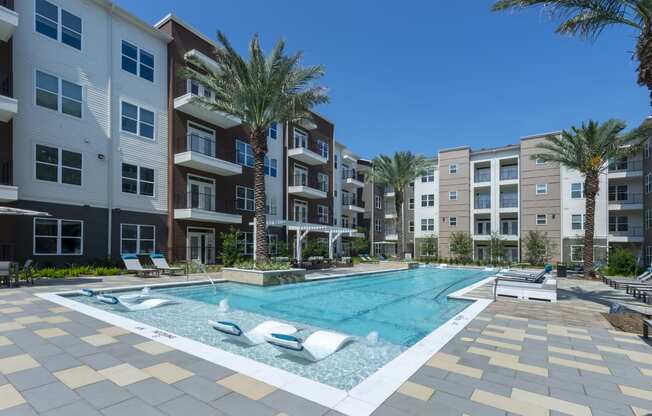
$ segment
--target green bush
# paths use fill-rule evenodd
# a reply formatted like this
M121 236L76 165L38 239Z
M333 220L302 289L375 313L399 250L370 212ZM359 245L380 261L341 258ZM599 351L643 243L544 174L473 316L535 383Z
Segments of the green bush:
M222 262L226 267L230 267L242 261L242 249L239 244L239 242L242 237L241 232L233 227L232 226L228 233L220 233L220 237L222 241L222 250L221 254Z
M245 261L234 264L236 265L233 266L240 269L270 271L273 270L286 270L291 268L290 264L286 262L274 262L258 264L257 265L252 261Z
M58 268L54 267L49 267L38 269L33 272L33 277L50 278L61 278L87 276L105 276L118 275L123 273L123 271L117 267L113 267L85 265L78 266L72 265L74 266Z
M637 266L635 257L631 252L621 248L617 248L609 252L608 265L604 272L608 275L616 275L629 276L636 275L637 271Z

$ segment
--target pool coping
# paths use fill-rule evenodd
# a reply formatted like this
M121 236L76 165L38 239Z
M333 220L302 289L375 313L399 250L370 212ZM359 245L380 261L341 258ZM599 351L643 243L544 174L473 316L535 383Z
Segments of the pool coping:
M79 294L79 290L71 290L36 294L36 296L116 326L181 351L261 381L288 392L350 416L369 415L374 411L437 352L451 340L494 300L488 299L480 299L464 296L469 292L495 279L495 274L452 293L447 296L454 299L473 301L469 306L348 391L336 388L254 360L173 333L69 299L66 295ZM147 286L152 288L199 285L209 283L224 283L223 279L161 283L101 288L97 292L113 291L129 291ZM405 270L401 268L345 274L336 277L349 277ZM329 277L322 279L314 279L306 282L337 278Z

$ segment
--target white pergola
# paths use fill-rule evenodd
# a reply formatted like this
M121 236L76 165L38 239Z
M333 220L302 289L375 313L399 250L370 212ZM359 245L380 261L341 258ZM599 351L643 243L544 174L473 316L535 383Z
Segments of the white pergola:
M47 217L51 216L49 213L37 211L21 209L17 208L9 207L0 207L0 215L28 216L47 216Z
M301 261L302 242L309 232L315 232L328 233L329 237L329 258L334 259L334 243L343 235L354 237L360 235L356 229L332 226L328 225L308 223L286 220L268 220L266 224L268 226L287 227L288 231L296 231L296 238L295 243L297 260ZM254 248L256 245L257 234L255 222L248 224L253 226L253 238ZM254 251L254 262L256 259L255 248Z

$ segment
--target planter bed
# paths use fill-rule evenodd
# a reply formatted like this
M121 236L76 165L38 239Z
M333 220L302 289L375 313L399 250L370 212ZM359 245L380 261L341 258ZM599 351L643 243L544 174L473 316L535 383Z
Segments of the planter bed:
M296 269L274 270L265 271L265 270L244 269L234 268L224 268L222 271L222 278L227 281L262 286L266 286L283 284L301 282L305 281L305 269Z

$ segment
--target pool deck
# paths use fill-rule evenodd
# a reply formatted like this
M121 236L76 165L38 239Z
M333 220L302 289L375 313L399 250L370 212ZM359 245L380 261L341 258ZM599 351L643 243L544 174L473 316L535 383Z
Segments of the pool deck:
M492 304L437 353L375 411L373 415L463 415L645 415L652 412L652 346L636 335L615 331L602 316L611 301L628 301L628 297L599 282L559 279L560 302L553 304L500 299ZM337 415L337 412L254 379L208 362L37 297L36 293L72 290L81 287L108 287L143 284L144 280L132 277L109 277L101 279L86 279L37 283L34 288L0 289L0 415L117 415L121 416L178 415L301 415ZM489 285L471 291L469 296L481 298L492 297ZM374 271L383 266L365 265L356 267L356 271ZM146 282L187 281L185 276L173 279L167 278ZM190 280L203 280L206 276L194 275ZM320 273L311 273L311 278L320 278Z

